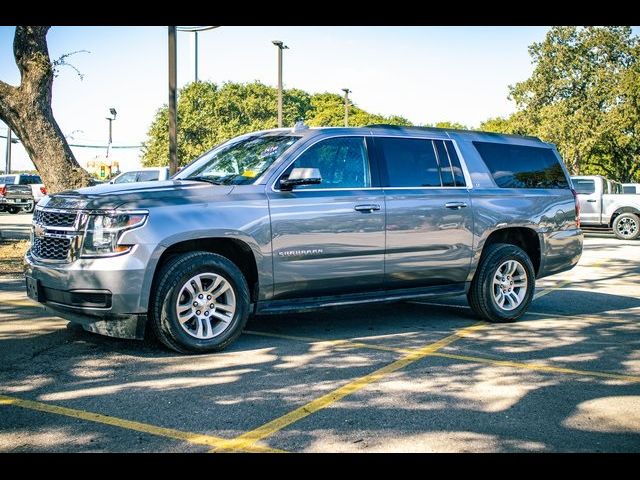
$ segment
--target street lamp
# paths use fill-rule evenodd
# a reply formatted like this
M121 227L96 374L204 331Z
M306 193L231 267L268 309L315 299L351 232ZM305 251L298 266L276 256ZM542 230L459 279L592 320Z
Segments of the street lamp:
M110 157L109 156L112 142L112 123L116 118L117 112L115 108L110 108L110 113L113 117L106 117L109 123L109 131L108 144L106 158Z
M277 40L271 41L278 49L278 128L282 128L283 124L283 95L282 72L282 52L284 49L288 49L290 48L282 43L284 42Z
M348 97L349 93L353 93L347 88L343 88L342 90L344 93L344 108L345 112L344 117L344 127L348 127L349 106L349 101Z

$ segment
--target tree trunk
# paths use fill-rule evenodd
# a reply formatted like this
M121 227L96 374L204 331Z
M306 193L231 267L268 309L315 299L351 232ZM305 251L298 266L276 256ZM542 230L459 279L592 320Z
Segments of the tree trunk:
M53 115L51 107L51 100L53 77L53 66L49 58L46 37L49 27L20 27L16 27L14 42L14 56L21 74L21 84L17 88L0 81L0 117L19 137L42 179L49 194L89 185L90 176L77 162Z

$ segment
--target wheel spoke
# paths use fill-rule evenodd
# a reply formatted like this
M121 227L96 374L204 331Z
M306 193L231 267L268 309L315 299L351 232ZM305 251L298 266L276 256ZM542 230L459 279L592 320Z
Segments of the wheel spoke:
M229 316L225 315L225 314L218 311L215 311L211 313L212 316L218 319L224 323L227 324L231 321L233 315Z
M178 318L179 322L183 325L193 317L194 315L193 309L189 306L187 309L182 311L182 312L178 311Z
M196 292L194 293L198 294L202 293L204 289L203 288L202 284L201 275L200 275L193 277L192 281L195 285Z
M203 335L204 338L209 338L213 336L212 333L211 324L209 319L207 318L201 320L202 323L204 328Z
M212 298L217 298L223 293L230 289L231 287L229 283L223 280L216 290L209 293L214 297Z
M208 294L212 294L212 292L224 281L221 276L217 276L212 284L206 292Z

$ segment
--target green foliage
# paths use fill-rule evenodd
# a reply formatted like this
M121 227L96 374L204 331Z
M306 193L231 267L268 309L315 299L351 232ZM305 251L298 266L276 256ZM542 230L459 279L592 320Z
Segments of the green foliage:
M228 82L220 86L210 82L198 82L186 85L180 92L178 100L178 156L180 165L184 165L194 158L218 144L236 136L253 131L277 127L277 89L257 82L245 84ZM340 95L325 93L311 95L301 90L291 89L283 91L283 125L292 127L296 121L303 120L310 126L344 126L344 100ZM167 165L169 161L168 144L168 109L166 105L158 110L148 132L143 148L142 162L144 166L158 166ZM397 116L386 117L369 113L352 104L350 108L349 121L350 126L360 126L375 123L387 123L401 125L411 125L407 119Z
M516 102L518 112L508 119L498 118L489 119L481 125L481 129L507 133L531 134L556 144L572 174L602 174L619 181L639 181L640 175L640 42L637 36L633 36L630 27L552 27L542 42L531 45L529 49L535 68L531 78L510 87L511 98Z
M439 128L451 129L470 130L470 127L460 123L451 121L441 121L434 124L425 125L425 126Z

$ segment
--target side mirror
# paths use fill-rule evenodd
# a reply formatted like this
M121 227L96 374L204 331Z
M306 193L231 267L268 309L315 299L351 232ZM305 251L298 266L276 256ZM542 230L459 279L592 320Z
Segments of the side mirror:
M280 189L283 191L291 191L295 186L315 184L319 184L322 182L322 178L319 169L315 168L294 168L287 179L280 180Z

